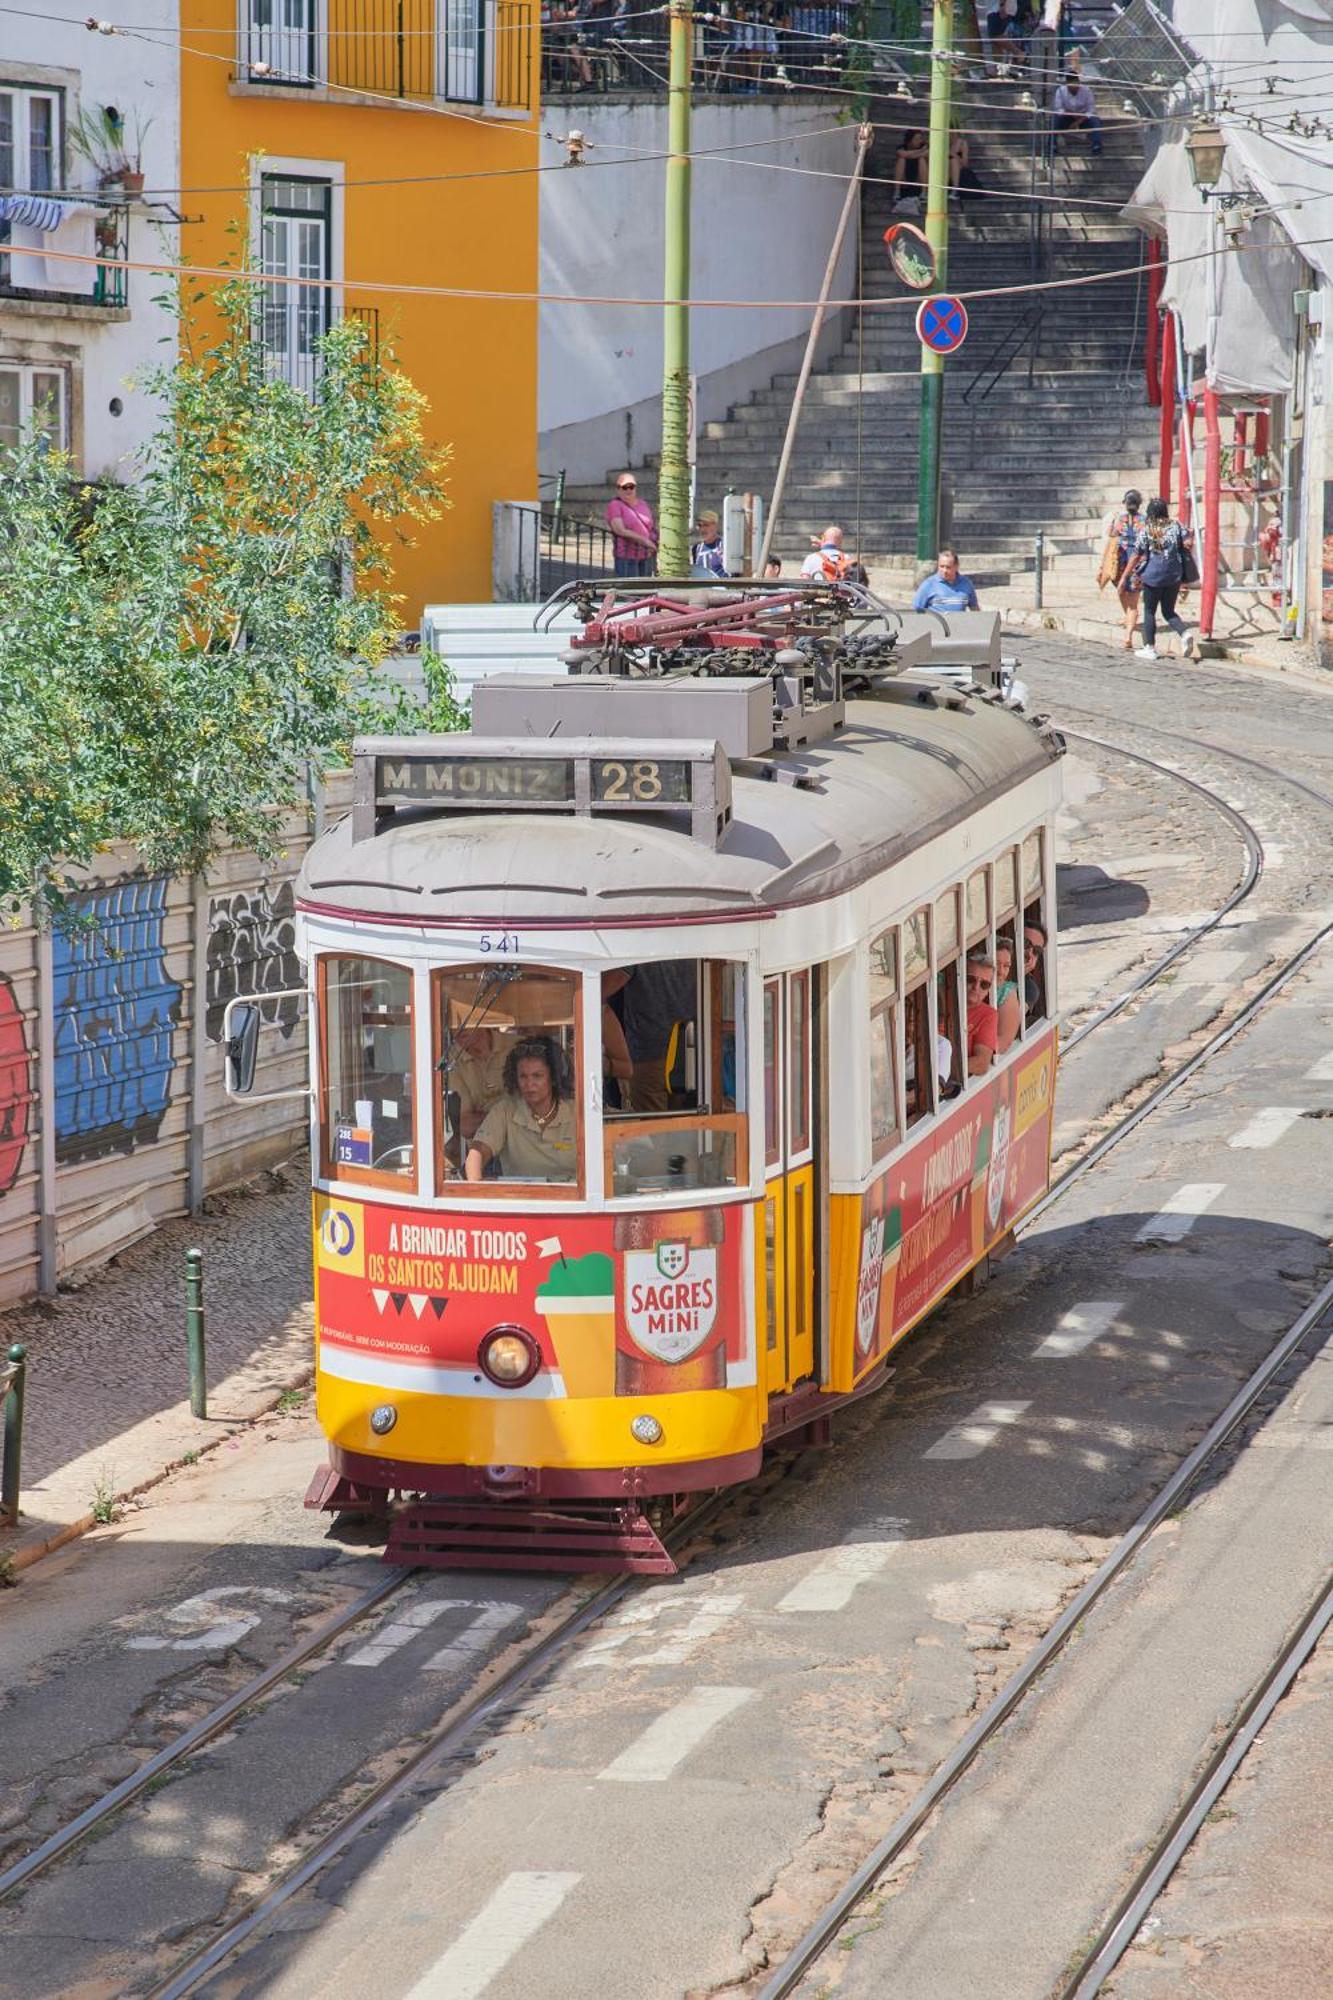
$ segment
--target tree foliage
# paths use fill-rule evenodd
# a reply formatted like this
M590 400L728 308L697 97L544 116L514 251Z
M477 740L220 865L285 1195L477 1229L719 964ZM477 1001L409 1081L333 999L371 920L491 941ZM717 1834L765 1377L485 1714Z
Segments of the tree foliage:
M197 870L226 842L269 848L275 808L303 800L308 780L342 759L357 728L460 726L448 689L433 688L431 713L411 712L378 668L401 623L391 585L391 538L443 511L446 453L432 452L422 436L423 399L385 351L373 352L358 322L342 322L323 336L316 386L309 394L269 376L254 338L252 289L237 279L217 293L221 335L152 379L162 417L129 485L80 489L65 458L35 445L20 448L0 479L0 904L13 911L39 887L58 902L97 851L116 841L134 842L152 870Z

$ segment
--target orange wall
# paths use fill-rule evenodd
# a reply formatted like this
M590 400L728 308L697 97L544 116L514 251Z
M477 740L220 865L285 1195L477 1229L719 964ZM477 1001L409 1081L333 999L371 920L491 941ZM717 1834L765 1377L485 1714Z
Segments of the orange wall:
M192 220L180 233L186 258L212 265L235 253L227 227L247 213L251 155L335 163L343 168L343 303L377 307L382 335L392 330L401 366L428 399L427 435L453 447L449 512L412 530L417 546L394 548L394 588L403 594L402 624L413 628L427 602L483 600L491 597L491 502L536 498L537 317L535 304L417 298L367 293L357 283L424 284L535 291L537 282L538 176L374 187L356 182L531 166L537 161L536 119L455 117L406 106L311 100L300 92L234 85L236 0L181 0L182 212ZM537 103L537 32L533 29L530 99ZM226 62L197 51L226 52Z

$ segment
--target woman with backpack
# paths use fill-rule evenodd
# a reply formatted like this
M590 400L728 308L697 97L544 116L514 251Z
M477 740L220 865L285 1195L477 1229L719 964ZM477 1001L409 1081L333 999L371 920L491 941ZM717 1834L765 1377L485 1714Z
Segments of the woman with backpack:
M1148 502L1144 523L1136 537L1124 578L1126 584L1136 580L1142 588L1144 645L1138 649L1137 658L1156 660L1156 628L1158 613L1181 639L1184 652L1195 651L1187 641L1188 628L1176 612L1177 596L1183 583L1196 581L1198 572L1193 559L1193 532L1171 517L1168 501L1156 497Z
M1120 509L1113 513L1107 525L1103 552L1097 580L1100 591L1108 582L1114 584L1125 619L1123 649L1132 652L1140 608L1139 589L1131 574L1131 559L1139 532L1144 525L1142 494L1136 488L1125 491Z

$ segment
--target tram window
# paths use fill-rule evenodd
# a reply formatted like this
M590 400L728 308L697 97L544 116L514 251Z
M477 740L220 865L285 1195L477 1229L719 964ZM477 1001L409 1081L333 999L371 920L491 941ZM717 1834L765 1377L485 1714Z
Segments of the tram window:
M940 968L936 982L937 1032L941 1097L950 1098L960 1094L967 1067L965 1056L965 1041L962 1030L963 1012L960 1002L959 961L956 957L948 964Z
M958 905L958 891L950 890L938 899L935 909L935 948L937 964L941 966L957 952L959 940Z
M892 1148L899 1137L895 1069L896 934L891 928L873 941L870 948L869 1029L870 1124L873 1162L878 1163Z
M605 1119L607 1193L613 1197L737 1186L748 1181L748 1123L746 1117L745 968L725 962L692 960L670 963L673 982L653 980L643 999L656 1020L655 1040L668 1030L664 1069L667 1088L665 1105L655 1087L642 1096L640 1059L635 1060L629 1107L618 1113L608 1109ZM766 993L765 1038L766 1087L776 1099L779 1040ZM625 990L631 997L640 973L658 974L664 966L635 967ZM626 1036L634 1034L634 1016L626 1018Z
M803 971L792 975L789 981L789 1018L788 1022L789 1064L788 1084L790 1133L789 1142L789 1158L810 1147L810 1084L809 1061L810 1039L809 1004L809 973Z
M1016 851L1011 848L1003 851L996 859L994 866L995 911L997 925L1012 915L1018 905Z
M1035 896L1039 898L1042 884L1042 831L1039 827L1026 837L1022 846L1022 893L1025 904L1029 904Z
M325 956L319 963L319 999L321 1030L321 1146L324 1174L341 1179L392 1183L415 1179L414 1088L412 974L407 968L363 957Z
M781 988L779 981L769 981L764 985L763 1004L764 1107L765 1115L765 1159L768 1167L779 1165L782 1157L782 1138L780 1116L780 1083L779 1076L780 1042Z
M1021 958L1016 946L1012 924L997 931L995 948L997 1027L997 1051L1002 1054L1014 1043L1021 1026L1024 1009L1020 994L1020 982L1023 976Z
M435 973L433 984L438 1127L441 1137L439 1175L456 1191L461 1184L517 1183L524 1185L577 1182L580 1177L579 975L556 968L504 965L449 968Z
M1046 959L1048 935L1042 916L1041 902L1039 897L1030 902L1024 912L1024 979L1025 1021L1030 1025L1047 1015L1047 974Z
M906 920L902 932L902 978L904 986L909 985L927 972L929 964L928 912L921 908Z
M990 906L988 869L982 868L975 871L968 880L966 891L966 937L968 945L975 945L988 938L990 926Z
M905 1051L905 1095L908 1130L934 1111L936 1088L949 1080L952 1051L948 1042L936 1036L933 1054L927 985L922 984L906 995L904 1006Z

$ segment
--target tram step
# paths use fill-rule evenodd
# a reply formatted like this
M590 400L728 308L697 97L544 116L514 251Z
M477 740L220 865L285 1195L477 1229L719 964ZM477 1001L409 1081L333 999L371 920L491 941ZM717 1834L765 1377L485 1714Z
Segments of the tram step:
M672 1575L677 1566L645 1515L633 1504L560 1509L496 1503L479 1505L425 1500L403 1502L392 1516L385 1561L436 1569L508 1569Z

